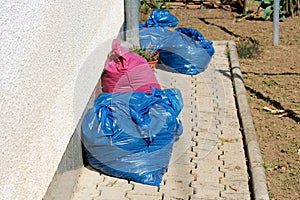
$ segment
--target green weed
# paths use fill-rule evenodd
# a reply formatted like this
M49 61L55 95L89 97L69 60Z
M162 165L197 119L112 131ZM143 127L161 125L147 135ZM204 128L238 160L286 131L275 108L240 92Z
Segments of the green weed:
M266 170L268 169L268 166L264 163L262 163L262 167Z
M170 0L160 0L162 1L156 0L151 0L148 4L146 0L140 0L140 7L141 9L144 14L148 14L150 12L151 8L156 9L165 9L169 11L171 9L171 5Z
M141 0L140 3L140 9L141 9L143 13L147 15L149 13L150 9L151 9L149 5L148 5L146 0Z
M262 163L262 167L266 170L270 169L273 170L278 167L278 165L272 164L266 165L268 164Z
M273 80L263 80L263 83L267 86L272 86L276 84L277 83Z
M295 109L300 108L300 104L294 103L296 104L292 104L291 107L291 109Z
M252 103L253 101L251 97L248 98L248 103Z
M231 57L230 56L230 51L228 50L226 50L225 53L224 53L227 58Z
M237 46L237 51L240 58L255 58L257 55L259 51L259 46L260 46L258 41L254 40L253 42L249 40L245 40L247 41L241 41L237 43L236 48Z

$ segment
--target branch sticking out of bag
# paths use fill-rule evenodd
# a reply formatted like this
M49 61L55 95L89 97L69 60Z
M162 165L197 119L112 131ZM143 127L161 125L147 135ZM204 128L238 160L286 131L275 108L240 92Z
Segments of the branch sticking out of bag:
M154 61L158 60L159 54L159 53L157 49L151 50L151 46L152 46L151 42L147 45L146 49L141 49L140 47L134 46L131 48L130 49L131 51L136 53L145 58L148 62L153 61Z

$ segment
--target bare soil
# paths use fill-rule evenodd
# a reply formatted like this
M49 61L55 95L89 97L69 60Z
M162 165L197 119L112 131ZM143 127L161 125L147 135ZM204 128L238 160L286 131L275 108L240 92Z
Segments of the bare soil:
M198 29L206 39L213 40L234 40L239 48L245 47L246 50L248 44L258 43L259 51L250 54L248 58L240 58L240 64L242 71L246 89L248 93L248 100L250 107L264 162L263 166L266 170L267 181L270 198L278 200L288 199L292 200L300 199L300 128L299 124L300 118L299 114L300 106L300 17L288 18L285 22L280 22L279 45L273 47L272 40L273 22L258 20L244 20L240 22L235 22L239 15L238 13L222 9L216 9L172 7L170 11L179 19L178 27L190 27ZM262 108L267 107L273 110L285 110L280 114L274 114Z

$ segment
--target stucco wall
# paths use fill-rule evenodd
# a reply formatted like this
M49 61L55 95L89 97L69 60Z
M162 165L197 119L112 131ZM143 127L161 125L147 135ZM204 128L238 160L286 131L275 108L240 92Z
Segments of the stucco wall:
M42 199L53 176L66 147L101 73L105 59L110 48L110 42L117 34L123 21L123 0L110 1L96 0L5 0L0 2L0 79L1 83L0 94L1 107L0 124L0 143L1 149L0 162L0 199Z

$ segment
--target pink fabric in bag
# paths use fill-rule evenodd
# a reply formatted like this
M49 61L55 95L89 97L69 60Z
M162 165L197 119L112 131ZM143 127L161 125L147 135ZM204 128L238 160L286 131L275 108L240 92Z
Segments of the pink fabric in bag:
M150 87L161 88L147 62L144 58L137 54L125 48L120 45L117 39L114 39L112 45L112 50L109 55L106 61L103 73L101 79L102 88L103 92L110 92L108 93L117 92L130 92L134 91L151 92Z

